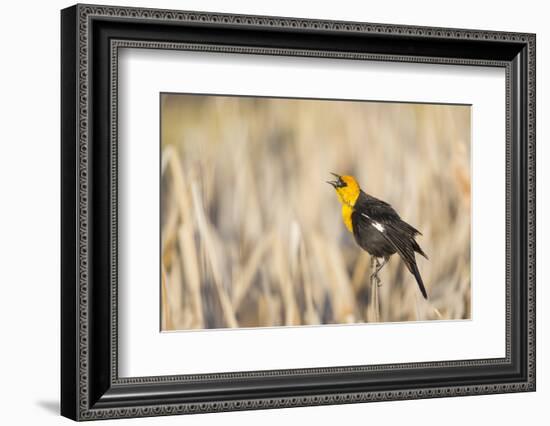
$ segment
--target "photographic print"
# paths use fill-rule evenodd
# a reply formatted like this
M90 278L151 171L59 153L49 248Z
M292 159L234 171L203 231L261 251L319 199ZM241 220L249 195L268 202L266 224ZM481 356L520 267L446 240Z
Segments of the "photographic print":
M194 94L162 93L160 97L161 148L160 211L161 222L160 321L162 331L201 329L244 328L441 320L471 319L471 214L470 173L471 113L470 105L405 103L347 100L282 98Z

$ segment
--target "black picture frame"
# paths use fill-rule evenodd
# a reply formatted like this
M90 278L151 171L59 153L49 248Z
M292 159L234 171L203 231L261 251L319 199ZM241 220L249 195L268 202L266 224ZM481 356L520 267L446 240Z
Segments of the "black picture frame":
M75 420L83 420L286 407L528 391L535 391L535 34L347 22L85 5L76 5L61 11L61 93L62 105L61 128L61 212L61 414ZM117 158L116 131L117 49L124 46L163 49L190 49L273 55L291 55L364 60L503 67L506 71L506 230L506 337L505 358L359 366L178 376L119 378L117 366Z

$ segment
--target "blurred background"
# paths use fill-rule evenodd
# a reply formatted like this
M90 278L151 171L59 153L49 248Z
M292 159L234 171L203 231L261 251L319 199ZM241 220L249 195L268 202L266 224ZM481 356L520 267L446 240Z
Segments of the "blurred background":
M262 327L371 322L415 321L470 318L470 106L261 98L172 94L161 95L161 329L172 330L236 327ZM423 233L416 239L430 258L416 257L430 300L424 301L414 279L396 254L379 274L383 284L376 289L370 285L370 256L357 246L341 220L341 206L332 187L325 182L331 179L330 172L354 175L364 191L391 204L404 220Z

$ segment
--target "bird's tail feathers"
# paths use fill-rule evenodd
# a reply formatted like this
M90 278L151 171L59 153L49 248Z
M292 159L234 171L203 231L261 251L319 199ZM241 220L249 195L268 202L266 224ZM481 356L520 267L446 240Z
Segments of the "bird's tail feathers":
M421 248L415 240L412 240L413 244L413 247L414 251L418 253L424 257L429 260L428 256L426 254Z
M411 265L411 271L415 277L416 280L420 290L423 296L426 300L428 299L427 292L417 266L415 262Z

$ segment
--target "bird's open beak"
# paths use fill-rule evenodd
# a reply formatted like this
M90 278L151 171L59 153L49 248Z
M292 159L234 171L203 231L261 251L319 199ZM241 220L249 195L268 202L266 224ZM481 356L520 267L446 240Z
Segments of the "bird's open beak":
M337 180L333 181L327 181L327 183L331 185L336 189L339 183L340 177L341 176L331 172L331 174L337 178Z

